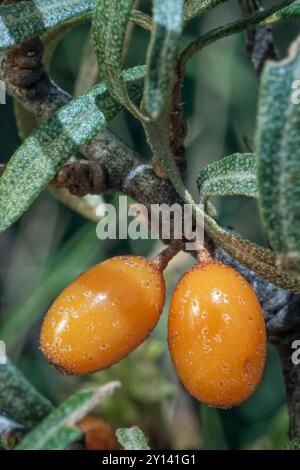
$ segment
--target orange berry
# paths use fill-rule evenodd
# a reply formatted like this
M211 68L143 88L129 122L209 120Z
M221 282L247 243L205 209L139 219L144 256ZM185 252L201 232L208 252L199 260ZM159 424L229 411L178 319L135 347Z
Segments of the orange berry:
M129 256L119 256L100 263L81 275L60 294L51 307L46 316L43 323L40 340L41 350L48 360L66 374L78 375L96 372L111 366L122 359L143 342L157 324L164 305L165 287L163 276L155 267L153 263L141 257Z
M117 450L121 448L120 444L118 442L113 429L111 426L102 420L96 417L91 416L87 416L79 422L79 426L82 430L84 434L84 438L85 448L88 450Z
M264 320L258 299L252 288L244 278L231 267L214 262L203 267L197 266L184 275L174 291L171 304L168 326L168 338L169 348L173 362L181 380L188 391L197 399L210 405L227 408L239 404L249 398L259 384L264 366L266 350L266 336Z

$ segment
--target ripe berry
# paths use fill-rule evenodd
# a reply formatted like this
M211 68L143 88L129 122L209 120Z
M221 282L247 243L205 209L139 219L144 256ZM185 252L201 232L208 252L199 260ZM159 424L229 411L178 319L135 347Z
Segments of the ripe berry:
M130 256L120 256L102 262L81 275L60 294L46 315L42 328L40 342L41 350L48 360L66 374L80 375L95 372L111 366L123 358L143 342L157 324L164 305L165 287L163 276L157 269L152 262L140 257Z
M231 267L213 262L203 267L197 266L184 275L174 291L171 304L168 327L168 337L169 347L173 362L182 382L189 392L197 399L210 405L227 408L239 404L249 398L259 384L264 366L266 350L266 339L265 326L259 302L252 288L242 276Z

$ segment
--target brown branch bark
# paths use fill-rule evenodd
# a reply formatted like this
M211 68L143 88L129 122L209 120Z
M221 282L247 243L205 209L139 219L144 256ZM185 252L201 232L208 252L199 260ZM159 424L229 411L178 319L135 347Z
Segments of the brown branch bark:
M292 347L294 340L300 340L300 300L299 296L289 294L284 291L271 289L272 295L265 295L268 290L268 286L264 285L265 289L264 293L261 288L263 282L260 282L260 299L263 303L266 319L269 340L275 347L278 353L280 359L284 380L289 417L289 436L291 439L300 436L300 365L293 364L292 357L294 351ZM249 27L247 30L247 51L251 59L254 68L259 76L267 59L277 60L277 53L274 43L272 26L266 26L261 28ZM260 0L239 0L240 6L244 19L263 9L262 5Z

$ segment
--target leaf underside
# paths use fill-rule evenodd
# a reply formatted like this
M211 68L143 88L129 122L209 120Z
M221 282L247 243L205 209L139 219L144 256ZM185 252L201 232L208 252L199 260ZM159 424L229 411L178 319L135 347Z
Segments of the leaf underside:
M241 154L237 153L226 157L205 167L200 173L197 180L201 204L210 196L217 196L240 195L257 198L258 196L256 169L256 162L254 154Z
M148 445L147 441L143 433L137 426L134 426L130 428L119 428L116 433L118 440L125 450L148 450L150 449Z
M6 413L18 422L23 424L29 429L37 424L51 412L53 408L50 402L35 390L18 369L7 358L7 363L4 365L0 365L0 410Z
M128 23L134 0L98 0L95 12L93 16L93 31L94 45L100 71L103 75L110 91L114 98L129 109L135 108L128 95L127 88L122 75L123 63L123 46Z
M163 2L159 0L155 0L153 7L153 20L154 28L152 33L147 56L147 70L145 84L144 100L146 109L153 118L157 118L161 112L165 101L165 97L175 71L179 42L183 27L184 0L167 0Z

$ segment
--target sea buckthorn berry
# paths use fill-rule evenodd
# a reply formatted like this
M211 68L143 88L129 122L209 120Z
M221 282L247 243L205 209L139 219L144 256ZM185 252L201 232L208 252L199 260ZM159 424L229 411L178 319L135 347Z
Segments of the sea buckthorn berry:
M141 257L129 256L119 256L100 263L81 275L60 294L51 307L46 316L42 328L40 342L41 350L48 360L66 374L79 375L95 372L111 366L123 358L143 342L157 324L164 305L165 287L163 276L153 263Z
M168 338L169 348L173 362L181 380L188 391L197 399L210 405L224 408L228 408L238 404L249 398L259 384L264 366L266 350L266 337L265 326L259 302L252 288L244 278L231 267L214 262L202 267L197 266L185 274L175 289L171 302L168 326Z

